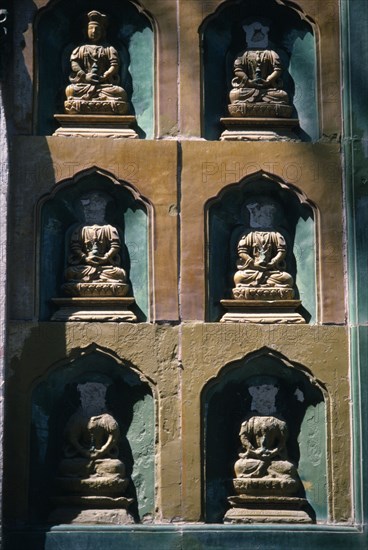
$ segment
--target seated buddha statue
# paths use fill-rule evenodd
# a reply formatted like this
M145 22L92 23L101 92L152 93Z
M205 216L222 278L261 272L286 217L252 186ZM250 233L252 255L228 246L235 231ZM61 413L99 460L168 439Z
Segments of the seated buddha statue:
M271 203L254 201L246 205L250 218L250 230L241 236L237 249L238 255L237 270L234 276L235 287L233 291L234 298L244 298L249 299L253 298L262 299L262 293L269 296L273 295L271 289L276 289L273 293L279 299L293 297L293 278L286 270L285 258L287 249L284 237L272 228L274 215L276 206Z
M125 90L119 85L119 58L116 49L105 41L107 21L107 16L97 11L92 11L87 14L88 20L87 34L89 42L78 47L73 50L70 60L72 73L69 78L70 83L65 90L66 95L65 110L67 114L124 114L128 111L127 95Z
M106 386L100 383L88 382L77 386L81 396L81 406L70 418L65 428L64 435L65 443L63 449L63 457L59 465L59 475L57 479L59 489L65 494L120 497L124 492L129 480L125 477L125 465L119 458L120 433L118 424L112 415L107 412L105 402Z
M282 420L274 416L264 416L254 415L241 424L240 437L243 451L239 453L239 457L234 466L235 475L234 486L237 492L250 495L254 494L296 494L302 491L302 485L296 467L288 458L286 443L288 436L287 424Z
M127 293L129 287L126 283L126 272L121 266L121 260L120 256L121 244L118 229L105 221L105 213L106 207L111 198L106 194L99 192L91 192L81 197L80 201L84 212L84 223L78 225L73 231L70 239L69 254L67 260L68 265L64 274L66 282L63 286L65 294L77 296L82 295L84 287L89 284L89 288L93 288L94 293L98 295L99 284L102 292L103 285L103 295L123 295Z
M281 78L282 68L279 56L276 52L268 48L268 35L269 27L259 22L254 22L243 27L246 35L247 49L237 57L234 63L234 76L232 82L232 88L229 95L230 99L229 111L231 116L279 116L290 117L292 113L292 108L289 104L288 94L282 88L282 82ZM277 105L287 107L282 109L273 107ZM270 105L265 108L265 104Z
M288 426L280 411L280 407L285 410L295 431L293 415L288 406L292 406L293 397L286 406L287 392L283 379L268 375L255 375L248 379L248 389L251 400L246 419L241 423L240 434L241 448L234 466L235 476L232 480L234 494L228 497L230 508L226 513L224 519L225 523L314 523L316 514L305 498L305 490L297 469L297 463L289 456L289 450L298 455L297 432L293 432L293 440L289 443L289 433Z

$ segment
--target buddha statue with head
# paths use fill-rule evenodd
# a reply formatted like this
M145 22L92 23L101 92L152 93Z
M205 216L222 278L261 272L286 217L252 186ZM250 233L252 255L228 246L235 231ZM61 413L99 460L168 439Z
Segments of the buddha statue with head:
M66 95L65 110L66 114L108 114L112 115L125 114L128 110L127 93L119 84L119 58L117 50L111 45L106 42L106 31L108 20L106 15L94 10L88 13L87 17L88 21L87 28L88 43L79 46L73 50L70 60L71 66L70 82L65 91Z

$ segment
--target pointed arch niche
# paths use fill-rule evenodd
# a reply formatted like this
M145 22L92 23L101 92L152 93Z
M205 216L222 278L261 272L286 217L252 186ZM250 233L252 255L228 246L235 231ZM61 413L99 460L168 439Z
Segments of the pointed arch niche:
M71 51L85 40L85 15L93 9L109 16L109 25L107 31L107 40L117 49L120 60L120 83L127 93L131 108L130 114L136 115L139 137L152 139L154 134L154 73L155 53L154 24L152 18L137 1L97 0L92 4L89 0L55 0L39 11L35 21L34 35L36 71L34 93L34 132L39 135L51 135L57 126L52 115L64 112L65 89L69 82Z
M126 270L131 290L129 295L134 296L136 304L135 313L139 321L150 320L150 259L151 255L149 234L152 224L152 207L146 198L141 196L136 189L126 182L121 182L108 173L96 167L76 174L73 180L67 180L56 185L51 193L43 197L38 205L38 229L39 257L38 262L39 316L40 320L48 320L56 309L51 299L62 296L61 287L64 281L64 275L71 231L82 219L79 199L83 194L93 191L101 191L113 198L106 211L106 221L118 229L122 245L121 255L122 265Z
M220 299L231 298L231 290L234 286L233 277L236 270L237 246L240 236L249 230L249 214L243 205L250 199L259 198L272 201L277 207L275 229L284 236L287 246L287 255L286 259L287 271L293 276L295 297L302 300L302 314L308 323L317 323L316 234L318 211L314 204L299 189L270 174L259 172L247 177L240 182L226 187L217 196L206 203L206 269L207 299L206 308L208 321L217 321L224 312L220 304Z
M307 499L315 511L318 521L327 521L328 513L326 425L327 403L328 396L324 386L302 365L291 362L285 357L267 348L264 348L239 361L232 362L224 367L216 378L207 383L201 394L203 453L203 491L204 515L207 522L222 522L225 513L229 506L227 499L234 491L231 481L234 476L234 464L237 459L240 445L239 436L240 427L245 418L252 415L251 406L252 402L249 387L266 385L277 387L275 415L284 419L288 426L289 434L287 445L288 457L296 466L305 489Z
M31 401L30 462L29 502L30 518L35 523L46 521L51 509L52 492L58 470L58 465L62 456L63 434L67 422L79 407L80 403L77 385L89 382L99 382L107 387L106 400L107 410L118 422L122 440L119 451L119 458L124 462L130 482L125 495L135 500L132 511L137 521L141 519L147 514L154 514L155 507L154 482L154 441L155 421L154 398L151 383L136 369L105 350L91 345L72 361L59 363L51 368L42 380L38 380L33 389Z
M317 90L317 56L316 49L318 38L318 28L312 19L293 3L283 0L230 0L221 4L214 13L205 19L199 30L202 48L202 134L205 139L217 140L224 129L219 121L221 117L227 116L228 97L233 76L233 63L237 56L246 49L245 35L242 26L247 18L262 18L267 20L270 26L269 45L280 57L284 71L282 77L284 89L288 93L294 109L293 118L299 118L300 125L299 138L303 141L316 141L319 137L318 99Z

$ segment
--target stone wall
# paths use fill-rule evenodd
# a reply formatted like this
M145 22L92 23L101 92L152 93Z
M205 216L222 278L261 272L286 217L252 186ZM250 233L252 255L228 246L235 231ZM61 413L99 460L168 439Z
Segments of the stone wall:
M0 120L2 198L6 205L8 169L6 138L10 141L10 192L0 231L5 251L6 221L9 217L8 290L8 323L2 323L6 341L3 503L5 550L99 546L109 548L242 548L254 545L260 548L364 548L367 542L364 520L366 514L364 482L365 439L366 273L365 223L367 146L364 101L367 11L363 0L300 0L297 4L286 1L152 0L131 3L125 8L118 0L92 6L84 0L56 2L17 0L12 11L12 71L6 86L13 92L7 131L3 109ZM73 389L78 380L102 381L104 377L121 389L121 428L131 450L129 472L136 491L136 525L63 525L50 521L53 473L60 458L62 424L73 409ZM52 321L63 273L56 274L46 236L61 221L70 232L76 221L68 198L86 191L90 187L109 192L119 201L127 192L144 207L146 222L133 225L126 244L130 259L130 285L137 291L138 322ZM316 513L316 524L223 524L233 467L238 455L238 436L249 379L288 385L311 403L293 433L295 458L308 500ZM301 324L220 323L224 310L219 299L229 298L235 265L226 235L240 230L236 215L223 230L212 231L211 206L225 204L223 218L233 216L232 202L257 185L278 197L291 196L284 205L301 204L310 212L309 221L294 240L293 273L302 303ZM241 34L238 18L267 15L279 22L280 50L290 54L289 77L295 82L294 105L302 125L297 141L219 141L230 83L231 52ZM110 13L128 71L123 74L137 118L139 139L49 135L59 127L52 115L63 106L63 88L67 83L66 63L81 15L92 8ZM143 263L139 285L134 268L134 249ZM69 242L60 242L59 262L63 262ZM283 411L300 409L285 398ZM51 200L58 205L47 211ZM296 213L286 211L286 220Z

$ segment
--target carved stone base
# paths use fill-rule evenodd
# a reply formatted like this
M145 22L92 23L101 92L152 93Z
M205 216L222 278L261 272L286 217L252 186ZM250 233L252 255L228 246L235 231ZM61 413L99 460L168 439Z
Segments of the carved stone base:
M138 135L134 128L136 124L136 120L135 116L119 115L105 115L99 114L95 115L79 114L75 115L59 114L53 115L61 126L55 131L53 135L67 137L109 137L118 138L137 139Z
M287 118L291 118L293 111L293 107L290 105L261 102L249 103L251 102L239 102L239 103L228 104L228 108L230 116L236 118Z
M62 291L67 296L90 298L91 297L124 297L129 292L130 288L129 284L125 283L119 283L103 282L102 281L98 282L83 283L85 282L75 283L70 282L62 285Z
M220 118L226 129L221 135L220 140L241 141L301 141L293 130L299 126L299 120L287 118L256 118L234 117Z
M295 497L251 497L244 495L230 496L228 500L232 507L226 513L224 519L224 523L240 524L255 523L302 523L306 524L315 523L314 512L306 499Z
M275 300L271 301L261 300L245 300L235 299L233 300L221 300L221 304L227 311L221 319L221 322L239 322L243 323L280 324L292 323L293 324L301 324L305 323L305 319L296 310L301 304L301 300Z
M74 476L56 478L55 485L58 493L65 493L73 496L75 502L83 503L86 498L88 503L92 498L94 503L97 499L102 504L111 500L115 502L119 495L124 494L129 482L128 478L122 478L118 475L106 475L102 476L98 475L92 475L87 478L72 477ZM96 494L101 496L96 497ZM70 496L67 498L70 500Z
M128 307L135 303L133 297L118 298L112 297L85 298L79 297L74 297L70 298L55 298L51 300L60 308L51 318L52 321L104 321L127 322L133 322L137 321L135 314Z
M117 509L107 510L101 509L81 510L77 508L61 508L56 510L51 514L50 514L48 522L53 525L64 524L100 525L125 525L135 523L132 517L125 509Z
M124 115L129 110L129 105L127 102L120 99L114 100L103 99L87 100L70 98L64 102L64 106L66 114L77 115L81 114L88 115L99 115L103 114L108 115Z
M268 287L239 285L231 290L234 298L234 299L249 300L259 300L266 301L283 300L293 300L294 296L294 290L289 287Z
M241 477L233 479L233 483L234 489L238 496L242 496L245 494L249 496L268 496L271 494L274 496L281 497L292 496L299 493L302 488L300 479L285 475L279 479L270 475L261 478Z
M52 502L58 506L50 515L48 519L49 523L54 525L59 524L82 524L89 525L104 524L121 525L134 523L134 520L127 510L133 499L122 497L118 498L102 497L61 497L52 497Z

